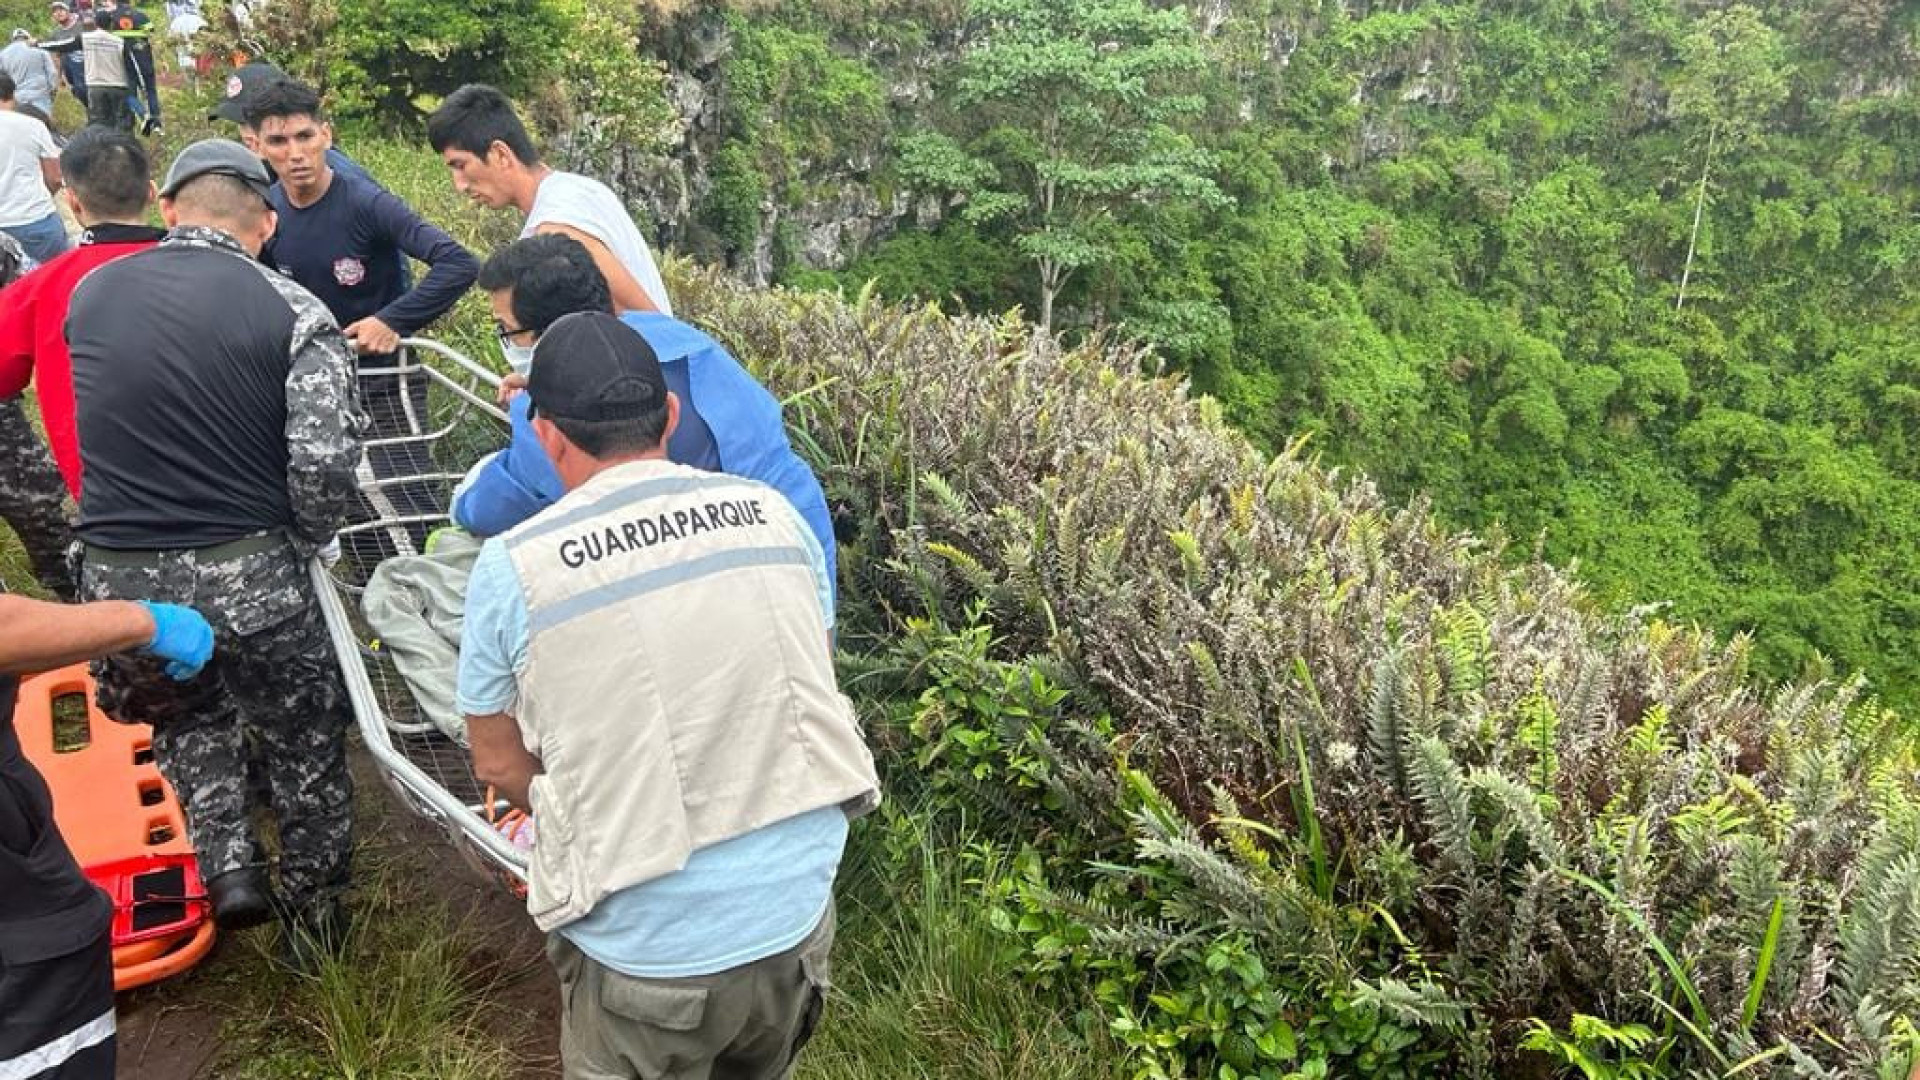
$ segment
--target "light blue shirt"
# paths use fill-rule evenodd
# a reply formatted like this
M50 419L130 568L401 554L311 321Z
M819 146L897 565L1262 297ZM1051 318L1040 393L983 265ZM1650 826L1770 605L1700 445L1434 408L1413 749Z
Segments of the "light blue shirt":
M676 978L719 972L784 951L799 943L824 915L847 834L846 816L836 805L803 813L694 852L680 871L624 889L603 899L586 916L558 930L596 962L635 977ZM501 538L484 542L469 580L456 691L456 705L466 716L512 712L529 645L529 612L523 588ZM783 499L768 502L788 509L805 544L829 631L833 628L832 588L824 556L805 520Z

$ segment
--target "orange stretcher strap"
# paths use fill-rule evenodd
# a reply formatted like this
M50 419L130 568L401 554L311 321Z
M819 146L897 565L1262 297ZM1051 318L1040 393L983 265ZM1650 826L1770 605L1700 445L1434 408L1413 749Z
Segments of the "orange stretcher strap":
M509 806L504 814L499 812L501 802L494 787L490 784L485 790L485 819L495 829L511 839L517 830L531 822L531 816L518 808ZM524 899L527 895L527 883L511 876L501 876L504 882L515 896Z

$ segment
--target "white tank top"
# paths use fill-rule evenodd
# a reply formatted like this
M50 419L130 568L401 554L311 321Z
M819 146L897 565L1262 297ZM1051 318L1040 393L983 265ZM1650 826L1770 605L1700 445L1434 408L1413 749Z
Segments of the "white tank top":
M552 170L541 182L520 236L532 236L542 224L551 223L571 227L596 238L609 249L664 314L673 315L666 288L649 247L619 199L606 185L582 175Z

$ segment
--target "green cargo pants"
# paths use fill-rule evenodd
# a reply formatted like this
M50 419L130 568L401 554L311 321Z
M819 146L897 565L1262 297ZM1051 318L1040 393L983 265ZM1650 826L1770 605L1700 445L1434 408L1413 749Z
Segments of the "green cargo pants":
M715 974L673 979L634 978L597 963L560 934L548 934L548 955L560 978L563 1003L561 1049L565 1080L778 1080L787 1076L818 1021L830 979L829 957L836 925L831 904L817 926L799 944L783 952Z

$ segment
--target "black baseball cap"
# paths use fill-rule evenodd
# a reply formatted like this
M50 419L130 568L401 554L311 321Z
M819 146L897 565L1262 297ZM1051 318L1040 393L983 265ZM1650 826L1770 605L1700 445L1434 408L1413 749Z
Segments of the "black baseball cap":
M625 420L647 417L666 405L668 389L655 351L641 335L613 315L603 312L580 312L561 317L541 335L536 345L528 377L527 394L534 409L548 416L585 421Z
M226 120L241 124L245 124L245 111L255 94L270 84L289 78L284 70L268 62L256 61L237 68L226 80L223 99L208 112L208 120Z

